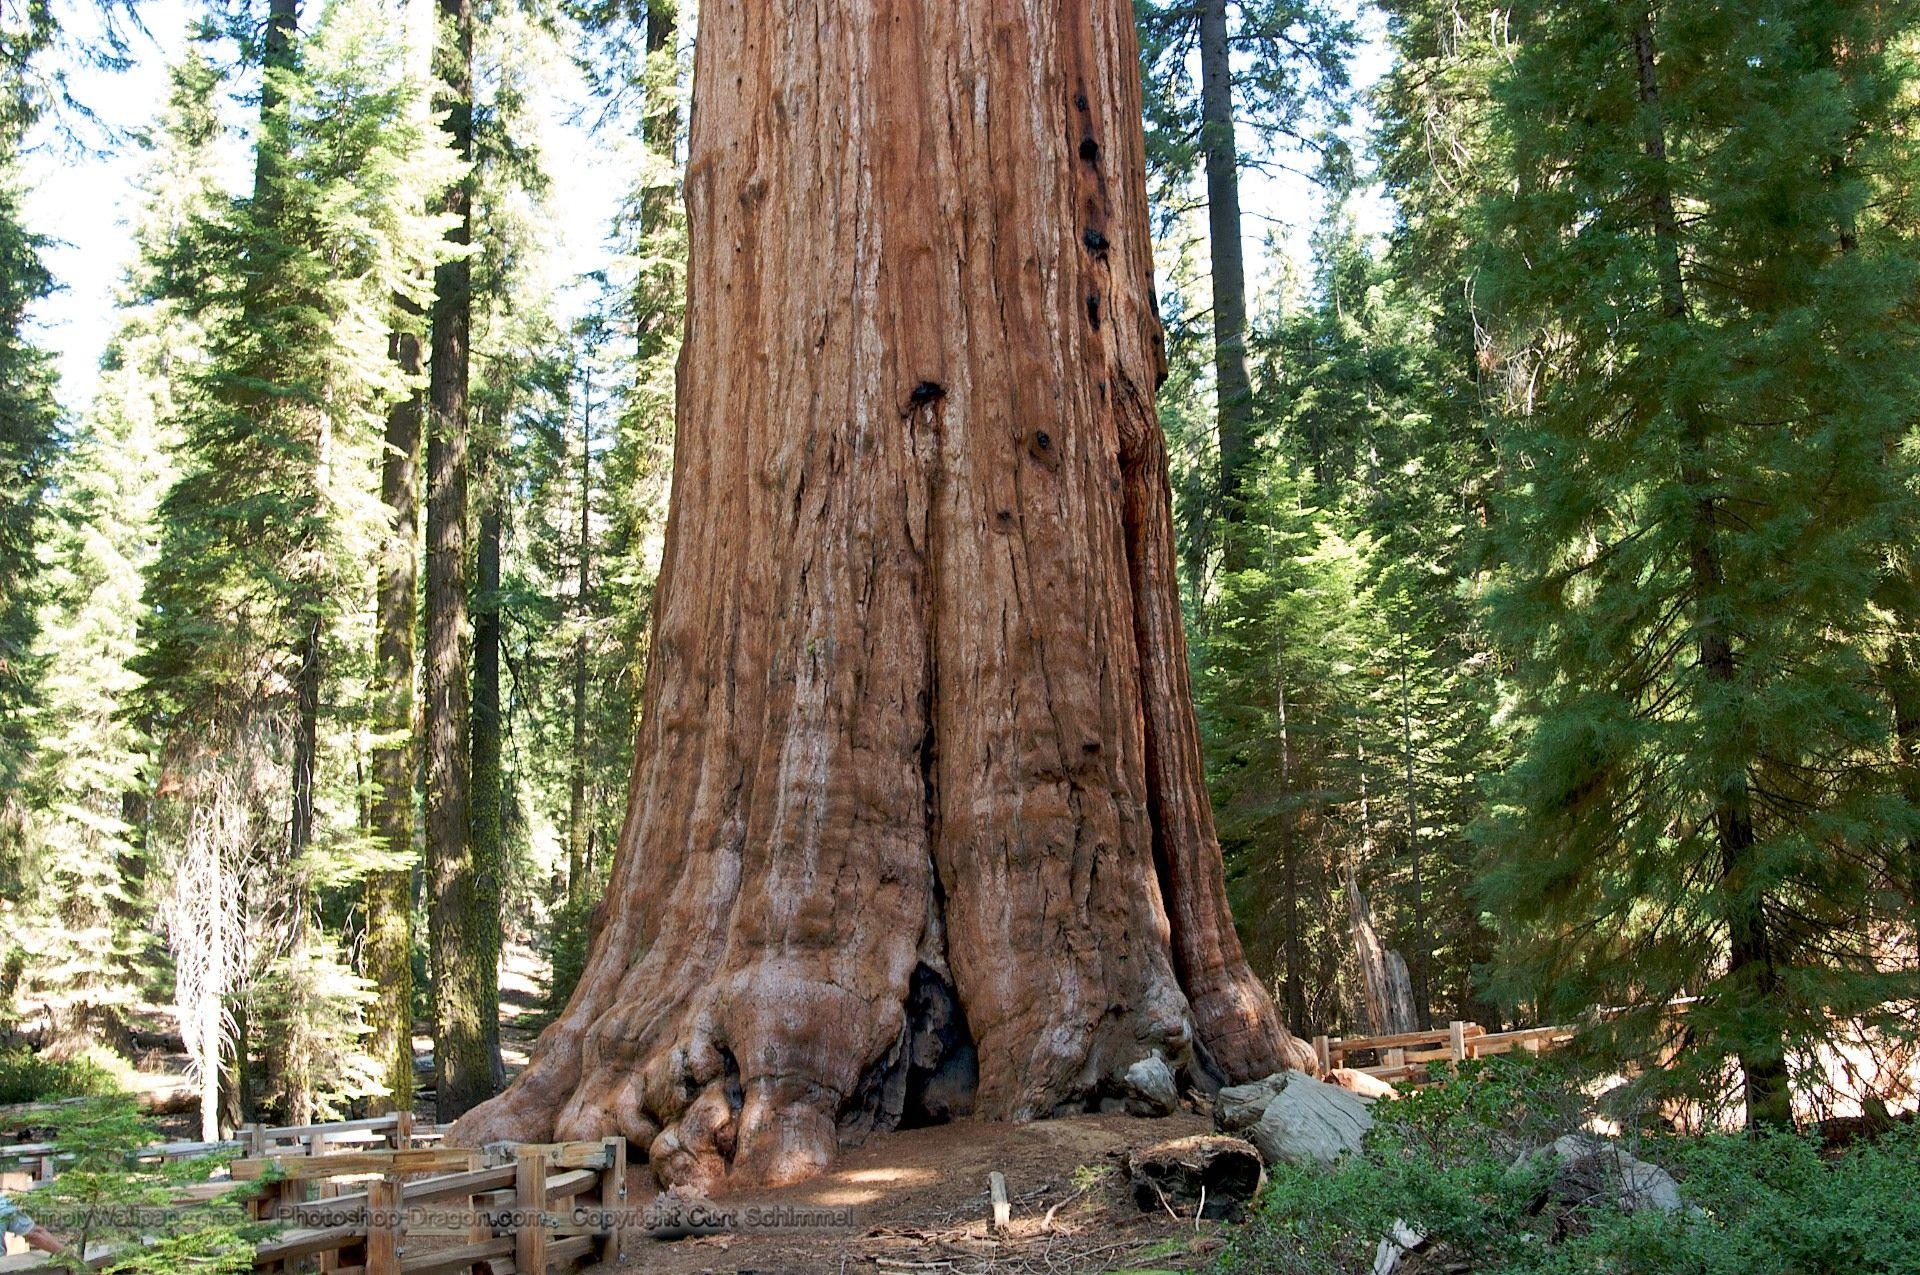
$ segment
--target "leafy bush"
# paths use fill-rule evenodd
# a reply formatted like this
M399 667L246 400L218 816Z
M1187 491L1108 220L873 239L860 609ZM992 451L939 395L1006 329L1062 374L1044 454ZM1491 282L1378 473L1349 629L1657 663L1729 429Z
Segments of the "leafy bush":
M56 1100L77 1097L102 1097L119 1092L120 1086L111 1071L91 1058L82 1057L60 1060L50 1059L24 1046L0 1049L0 1105Z
M1572 1205L1550 1193L1554 1162L1524 1153L1580 1128L1587 1103L1571 1076L1549 1065L1494 1060L1466 1066L1459 1077L1378 1106L1365 1154L1330 1171L1277 1165L1259 1211L1225 1255L1223 1268L1238 1275L1327 1275L1370 1272L1377 1245L1402 1220L1444 1252L1448 1266L1516 1275L1920 1275L1920 1129L1908 1124L1831 1156L1801 1136L1648 1136L1629 1149L1672 1173L1689 1208L1675 1213L1621 1211L1610 1201Z

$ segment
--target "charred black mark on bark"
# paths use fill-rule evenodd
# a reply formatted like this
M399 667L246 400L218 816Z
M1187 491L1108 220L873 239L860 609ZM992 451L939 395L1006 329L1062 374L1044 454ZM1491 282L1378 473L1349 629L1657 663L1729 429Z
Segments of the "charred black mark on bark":
M1082 238L1084 246L1097 257L1104 258L1110 247L1109 239L1102 231L1095 227L1089 226L1084 231Z
M1030 455L1051 471L1058 471L1061 460L1051 435L1044 429L1033 430L1027 440L1027 449Z
M1097 295L1089 295L1086 299L1086 312L1090 324L1095 331L1099 330L1101 325L1100 300Z
M1099 145L1091 135L1082 138L1079 144L1078 153L1080 158L1090 164L1097 163L1099 152Z
M929 380L923 380L916 385L909 397L910 408L927 406L938 402L945 398L947 392L944 386L937 382Z
M1003 534L1008 532L1012 529L1013 517L1011 510L1003 509L998 511L995 517L995 530Z

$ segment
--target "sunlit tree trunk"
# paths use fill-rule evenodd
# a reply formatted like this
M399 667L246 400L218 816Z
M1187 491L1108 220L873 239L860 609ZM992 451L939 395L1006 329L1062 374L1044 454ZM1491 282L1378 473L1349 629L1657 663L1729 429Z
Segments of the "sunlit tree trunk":
M1128 1068L1157 1052L1192 1085L1259 1076L1311 1054L1285 1033L1233 934L1202 772L1176 589L1165 449L1152 401L1165 364L1152 287L1135 29L1126 0L867 0L818 22L763 0L717 0L702 7L688 186L692 256L672 501L629 811L585 970L573 998L513 1087L454 1126L455 1142L625 1134L665 1182L691 1186L795 1180L868 1131L965 1112L1015 1120L1086 1109L1122 1094Z
M1224 517L1236 521L1242 485L1253 467L1252 391L1246 356L1247 303L1239 185L1239 159L1235 129L1227 0L1198 0L1199 52L1202 96L1202 122L1200 140L1207 189L1219 459L1219 487ZM1240 553L1236 537L1227 537L1226 550L1231 557Z
M482 891L470 833L468 610L469 423L468 393L471 275L468 259L463 255L436 267L432 313L427 460L426 649L423 676L425 699L425 790L430 958L434 1004L436 1107L442 1119L458 1115L495 1092L497 1064L488 1041L497 1038L497 972L491 961L499 917L483 916ZM472 80L473 13L470 0L440 0L441 33L434 52L449 142L465 161L473 157ZM449 186L445 210L456 219L451 239L460 246L471 242L471 177Z
M376 674L379 686L378 725L384 740L374 755L373 835L388 854L412 855L414 846L415 712L414 689L416 598L419 544L419 461L422 401L415 392L389 407L382 470L382 496L391 524L381 558L377 594ZM370 1010L369 1054L377 1060L392 1096L375 1105L387 1108L410 1106L413 1084L412 867L398 867L370 874L365 888L367 931L363 946L364 962L376 999ZM416 378L422 369L421 344L417 333L395 332L390 341L391 354L402 373Z

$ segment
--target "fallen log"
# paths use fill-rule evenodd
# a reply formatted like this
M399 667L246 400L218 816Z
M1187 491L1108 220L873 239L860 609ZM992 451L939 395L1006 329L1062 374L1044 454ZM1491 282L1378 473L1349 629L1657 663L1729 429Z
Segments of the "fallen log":
M1178 1218L1237 1219L1264 1184L1264 1166L1258 1149L1240 1138L1217 1135L1198 1135L1155 1144L1128 1155L1126 1166L1132 1198L1141 1211L1168 1211Z

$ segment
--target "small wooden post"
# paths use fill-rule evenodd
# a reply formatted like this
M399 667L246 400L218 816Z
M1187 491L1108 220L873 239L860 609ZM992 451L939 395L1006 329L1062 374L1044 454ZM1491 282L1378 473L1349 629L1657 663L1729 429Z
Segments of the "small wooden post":
M1010 1224L1010 1204L1005 1177L998 1171L991 1171L989 1178L993 1217L993 1230L998 1231L1005 1231Z
M467 1239L469 1243L481 1243L493 1238L493 1227L482 1215L479 1203L475 1197L469 1196L467 1200L469 1223ZM484 1152L476 1150L470 1153L467 1160L467 1171L476 1171L488 1167L488 1159Z
M1322 1075L1329 1073L1333 1068L1329 1037L1323 1034L1313 1037L1313 1049Z
M1449 1023L1449 1045L1452 1059L1456 1062L1464 1061L1467 1057L1465 1038L1465 1031L1467 1024L1463 1021L1456 1020Z
M247 1124L242 1127L242 1140L246 1143L248 1157L258 1158L265 1154L267 1142L264 1125L256 1122Z
M332 1144L332 1139L328 1134L316 1131L310 1137L309 1156L324 1156ZM325 1275L338 1269L341 1264L338 1250L322 1252L318 1257L319 1270ZM315 1194L319 1200L325 1200L338 1194L338 1185L330 1179L322 1178L316 1183ZM368 1206L372 1207L372 1198L370 1194Z
M401 1275L401 1240L404 1225L401 1183L397 1177L388 1175L369 1183L365 1275Z
M412 1111L403 1109L395 1112L395 1124L392 1135L392 1145L397 1149L409 1149L413 1144L413 1135L414 1115Z
M547 1180L547 1148L524 1145L518 1148L517 1159L516 1190L515 1268L518 1275L546 1275L548 1233L544 1223Z
M626 1196L627 1161L625 1137L614 1136L604 1139L607 1157L606 1166L601 1175L600 1208L608 1219L607 1231L601 1245L600 1261L615 1265L620 1261L623 1243L623 1226Z
M1391 1068L1405 1067L1405 1049L1399 1047L1387 1049L1386 1054L1386 1065Z

